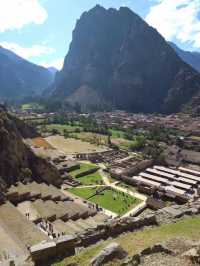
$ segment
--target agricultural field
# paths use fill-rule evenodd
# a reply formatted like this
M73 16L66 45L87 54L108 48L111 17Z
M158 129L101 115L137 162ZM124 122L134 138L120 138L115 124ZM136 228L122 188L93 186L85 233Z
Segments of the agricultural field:
M147 228L141 231L130 233L117 237L114 241L120 244L124 250L126 250L130 257L137 254L146 248L165 241L172 239L182 238L194 241L199 241L200 235L200 220L198 216L194 218L189 218L179 221L175 223L162 225L158 227L151 228ZM63 266L73 264L84 266L90 265L91 258L95 257L103 248L114 240L107 240L88 248L83 250L82 252L77 255L67 258L63 261L55 264L54 266ZM114 265L112 262L105 265L112 266L117 266L122 265L116 261Z
M82 132L80 133L76 133L70 134L71 137L76 139L80 139L80 140L88 142L92 144L101 145L108 145L108 136L101 134L94 133L90 132Z
M67 154L85 153L102 152L107 150L107 147L103 146L99 146L83 141L77 139L69 138L64 138L63 136L55 135L56 136L52 136L45 138L47 142L55 148Z
M44 107L38 103L25 103L27 104L22 104L21 107L22 110L25 111L31 109L37 110L41 110L45 108Z
M98 195L96 195L92 197L90 197L96 193L97 188L73 188L69 190L69 191L74 194L85 199L91 198L88 200L100 206L117 214L122 215L124 214L137 205L142 202L138 199L130 196L129 195L122 192L111 189L107 189L102 192Z
M121 130L115 129L109 129L109 131L111 135L112 138L119 138L120 140L120 138L124 139L125 132Z
M50 131L56 130L60 133L58 134L64 135L64 133L65 131L69 133L75 132L77 131L81 131L82 129L82 127L75 125L72 126L72 125L55 124L54 124L47 124L49 125L45 125L45 127L46 131L52 132Z
M127 140L122 138L114 138L113 140L112 138L112 143L116 145L122 149L125 150L129 150L134 143L134 141Z

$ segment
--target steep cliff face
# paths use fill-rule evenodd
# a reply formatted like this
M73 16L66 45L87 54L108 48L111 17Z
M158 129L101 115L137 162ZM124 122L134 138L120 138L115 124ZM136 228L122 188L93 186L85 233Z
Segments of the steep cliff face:
M0 46L0 99L5 99L18 100L22 99L27 96L40 95L44 89L52 83L54 78L54 74L49 71L49 70L37 65L31 63L18 56L12 52Z
M24 126L22 122L17 119L12 117L1 108L0 109L0 172L0 183L4 182L3 183L9 186L19 180L34 179L39 181L43 180L49 183L58 184L60 180L59 174L55 168L45 160L40 158L36 157L28 147L24 144L22 136L24 133L28 137L29 132L23 128Z
M123 7L118 10L112 9L107 10L99 6L97 6L90 11L84 13L78 21L73 34L73 39L62 70L57 76L53 97L61 100L72 101L74 94L76 102L82 104L86 98L81 88L89 88L90 95L96 95L89 101L94 105L98 105L99 99L104 103L122 109L135 112L165 112L169 113L179 111L188 100L200 90L200 77L198 73L188 65L182 61L171 47L157 31L152 28L137 15L127 8Z

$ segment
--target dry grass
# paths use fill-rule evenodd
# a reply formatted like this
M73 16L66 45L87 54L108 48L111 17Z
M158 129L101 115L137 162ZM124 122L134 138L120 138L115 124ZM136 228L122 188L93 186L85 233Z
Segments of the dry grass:
M56 136L51 136L46 138L46 140L50 145L59 150L65 153L71 154L78 153L84 153L101 152L107 150L107 148L103 146L99 146L92 144L83 141L70 138L65 139L63 136L55 135Z
M93 257L97 255L100 250L105 247L108 243L112 242L116 242L120 244L128 253L128 254L132 256L140 252L144 249L157 243L170 240L171 239L183 237L184 238L194 240L199 240L200 234L200 220L198 216L194 218L188 218L184 220L180 221L176 223L168 224L157 227L151 228L147 228L141 231L130 233L125 234L120 236L113 240L102 241L98 244L85 249L79 254L75 256L67 258L63 261L59 263L55 264L55 266L63 266L67 265L71 263L76 263L81 266L86 266L90 265L90 262ZM114 264L110 263L109 266L113 265L117 266L121 265L116 262Z

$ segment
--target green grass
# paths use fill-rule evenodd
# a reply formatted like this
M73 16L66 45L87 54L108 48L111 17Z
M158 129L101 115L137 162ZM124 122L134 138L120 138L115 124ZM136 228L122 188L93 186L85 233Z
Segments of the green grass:
M94 172L96 173L91 174L78 178L77 178L82 184L83 185L99 185L103 184L102 178L100 174L98 172Z
M22 104L21 107L21 109L25 111L25 110L33 108L32 109L42 110L44 107L41 105L37 103L25 103L27 104Z
M99 195L97 195L89 199L92 202L104 208L120 215L124 214L137 205L141 202L139 199L132 197L127 194L125 194L116 190L114 190L108 189L104 191ZM92 188L73 188L69 190L69 191L76 195L81 197L85 199L87 199L92 196L95 192L96 189Z
M96 189L94 188L72 188L68 189L69 191L69 192L73 193L73 194L85 199L87 199L93 195L95 193Z
M140 203L141 201L128 195L129 194L124 194L120 192L111 190L107 190L103 192L103 195L98 195L92 198L91 201L101 206L102 207L118 214L121 215L125 214L127 212L136 205Z
M111 128L113 129L109 129L109 131L112 135L112 138L124 138L124 134L125 132L121 130L115 129Z
M80 139L80 140L95 144L100 145L107 145L108 143L108 137L105 135L89 132L83 132L79 133L74 133L70 135L72 137L76 139Z
M196 217L194 218L189 218L179 221L176 223L168 224L157 227L152 228L148 228L141 231L130 233L125 234L118 237L113 240L104 241L99 244L93 246L83 250L81 253L75 256L67 258L63 261L54 265L55 266L63 266L67 265L71 263L76 263L77 265L84 266L90 265L91 259L95 256L109 243L114 241L120 244L128 253L131 256L140 252L144 249L157 243L159 243L173 238L182 237L196 241L198 241L200 237L200 217ZM117 262L114 266L118 266Z
M50 131L54 130L58 130L61 135L63 135L65 130L70 133L74 132L78 129L79 130L83 129L79 126L75 126L77 125L73 126L69 125L55 124L50 124L46 126L47 130Z
M79 174L90 170L98 167L94 164L92 164L80 163L80 169L76 169L76 170L70 172L70 176L71 174L74 178L75 177Z

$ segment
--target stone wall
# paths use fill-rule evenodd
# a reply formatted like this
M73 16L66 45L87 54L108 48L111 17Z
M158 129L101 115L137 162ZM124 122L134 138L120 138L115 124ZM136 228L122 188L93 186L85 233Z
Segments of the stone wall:
M115 237L123 233L127 232L131 232L135 231L140 230L146 226L156 226L162 224L171 223L179 219L182 219L187 216L196 215L200 215L200 200L196 200L198 201L191 202L184 205L175 205L161 209L148 215L143 218L128 217L124 218L117 218L113 220L107 222L98 226L94 229L90 229L81 234L79 234L75 237L71 236L63 236L56 240L39 244L30 248L31 255L33 260L38 265L42 265L39 263L46 263L47 261L56 259L59 257L64 257L72 255L75 253L75 249L79 247L86 247L90 245L94 244L101 240L105 240L111 237Z
M156 225L156 219L154 215L151 215L141 219L137 218L129 217L126 218L113 220L104 224L100 225L96 229L91 229L82 234L77 235L77 237L71 236L63 236L58 239L47 242L41 243L31 247L30 250L31 256L36 265L41 265L41 263L45 263L55 259L59 257L64 257L69 256L74 254L77 247L85 247L95 243L103 239L104 240L110 238L108 237L113 237L125 232L138 230L145 226Z
M124 169L119 175L116 170L111 168L110 171L111 176L114 178L120 179L128 183L129 184L133 185L135 184L133 180L132 181L132 176L136 175L147 168L152 166L153 164L153 160L144 160L139 162L134 165L130 166L127 166L127 168L124 168Z
M74 254L75 252L75 248L78 242L77 238L73 236L63 236L59 238L60 239L50 241L50 242L41 243L37 245L31 247L30 250L31 256L33 260L37 265L41 265L41 263L43 263L55 258L59 256L69 256Z
M88 246L97 242L102 239L106 239L110 237L114 237L121 234L125 232L138 230L145 226L157 225L155 214L154 216L153 214L141 219L141 218L128 217L119 219L113 220L104 224L100 225L95 229L88 230L87 232L78 236L80 240L79 245L80 246Z
M97 167L90 169L86 171L80 173L76 175L76 178L78 178L91 174L95 173L99 168Z

